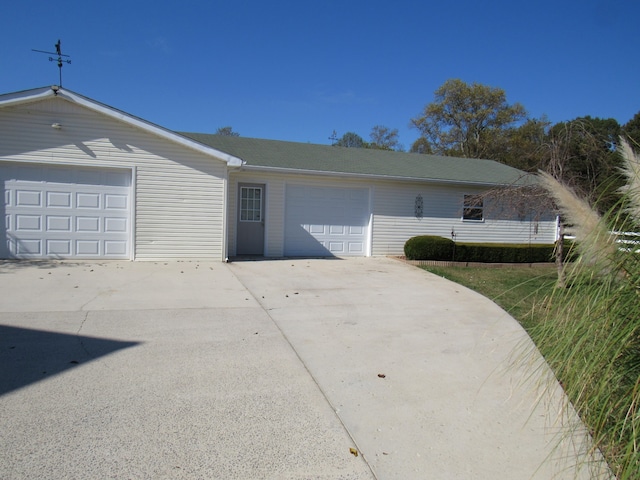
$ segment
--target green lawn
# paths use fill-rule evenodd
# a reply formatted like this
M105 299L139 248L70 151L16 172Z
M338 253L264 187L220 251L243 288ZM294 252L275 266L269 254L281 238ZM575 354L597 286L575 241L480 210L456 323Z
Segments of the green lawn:
M528 267L523 266L505 267L464 267L460 266L444 267L421 267L430 272L465 286L487 297L499 305L521 323L524 328L528 330L542 317L541 306L545 297L552 292L557 278L557 270L555 266L545 264Z

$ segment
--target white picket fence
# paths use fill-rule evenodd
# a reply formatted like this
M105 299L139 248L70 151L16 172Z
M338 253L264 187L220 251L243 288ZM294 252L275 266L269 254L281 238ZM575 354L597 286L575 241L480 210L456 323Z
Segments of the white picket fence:
M634 232L621 232L613 231L612 234L616 235L616 242L619 246L619 251L629 252L640 253L640 233Z
M630 232L612 231L611 234L616 236L616 243L619 245L618 250L625 252L629 252L640 253L640 233L636 232ZM576 236L568 235L563 236L565 239L574 240Z

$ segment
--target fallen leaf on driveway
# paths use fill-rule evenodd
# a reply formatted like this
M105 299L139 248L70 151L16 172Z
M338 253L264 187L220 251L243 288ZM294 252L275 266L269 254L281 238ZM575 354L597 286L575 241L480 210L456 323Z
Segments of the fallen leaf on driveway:
M358 451L354 448L350 448L350 453L356 457L358 456Z

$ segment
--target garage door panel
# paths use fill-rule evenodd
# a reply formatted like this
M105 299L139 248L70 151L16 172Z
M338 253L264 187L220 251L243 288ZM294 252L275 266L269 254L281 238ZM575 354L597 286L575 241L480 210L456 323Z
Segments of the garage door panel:
M122 218L105 218L104 221L105 222L104 231L106 233L121 233L127 231L127 223L126 219Z
M285 241L284 254L290 256L311 256L366 255L369 215L369 192L367 188L325 187L290 184L286 186L285 204Z
M111 194L106 194L104 201L105 209L124 210L128 208L127 201L127 196L123 195Z
M76 254L79 256L100 256L100 240L76 240Z
M26 190L16 190L16 199L15 206L20 207L42 207L42 192L38 191Z
M344 243L342 242L328 242L329 247L329 251L335 254L341 254L345 253L344 247Z
M313 234L324 235L326 230L326 226L324 225L311 225L307 226L305 225L302 227L309 231L309 233Z
M353 254L364 254L364 244L360 242L349 242L348 245L349 252Z
M22 166L17 164L0 164L0 186L3 186L5 206L4 238L0 244L0 257L111 258L129 259L130 247L130 171L122 170L115 171L85 168L80 169L61 167Z
M24 239L22 240L16 240L15 244L16 246L16 250L18 255L42 255L42 240L36 240Z
M47 218L47 230L50 232L71 232L72 218L69 216L56 216L48 215Z
M105 256L121 256L126 254L126 242L120 241L105 241Z
M83 208L96 209L100 208L100 195L92 193L76 193L76 208Z
M49 256L68 256L72 253L70 240L47 240L47 247L46 254Z
M70 192L57 192L47 191L47 200L46 207L65 208L71 208L72 204L72 196Z
M96 233L100 231L99 227L100 225L100 217L76 217L76 232L81 233L85 233L89 232L92 233Z
M23 232L25 231L30 232L38 232L42 230L41 221L42 219L40 215L16 215L16 232Z

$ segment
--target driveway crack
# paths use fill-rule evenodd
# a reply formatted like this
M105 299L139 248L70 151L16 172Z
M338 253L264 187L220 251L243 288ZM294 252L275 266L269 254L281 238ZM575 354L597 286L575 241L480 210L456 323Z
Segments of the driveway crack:
M76 332L76 336L81 347L84 352L91 358L91 354L84 344L83 338L80 334L80 333L84 326L88 318L88 316L90 312L86 310L83 320L82 320L78 329Z
M257 302L260 307L266 314L273 324L292 350L307 373L329 406L356 448L361 455L363 460L371 473L374 479L378 479L374 468L371 464L352 433L344 422L340 415L338 410L329 398L327 394L310 370L298 351L270 312L272 310L278 310L275 308L266 308L261 301L241 280L230 267L229 270L252 298Z

